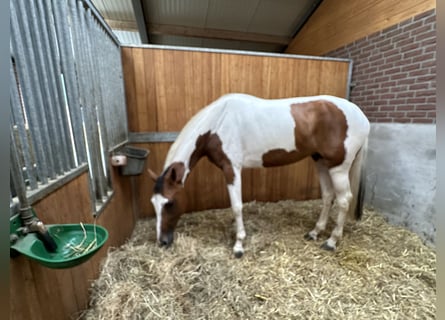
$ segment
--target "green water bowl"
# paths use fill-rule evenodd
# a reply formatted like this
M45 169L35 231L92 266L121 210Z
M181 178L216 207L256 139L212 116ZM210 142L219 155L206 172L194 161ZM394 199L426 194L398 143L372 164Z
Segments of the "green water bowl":
M83 224L85 230L83 230L80 224L56 224L54 225L46 225L49 233L57 244L57 250L54 252L48 252L43 243L34 233L30 233L16 241L11 248L31 259L36 261L49 268L54 268L58 269L74 267L90 259L104 244L108 238L108 233L106 229L98 225L90 224Z

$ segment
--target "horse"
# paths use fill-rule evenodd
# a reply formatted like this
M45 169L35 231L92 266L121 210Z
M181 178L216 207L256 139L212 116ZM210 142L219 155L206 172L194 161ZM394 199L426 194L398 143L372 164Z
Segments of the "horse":
M241 172L243 168L268 167L287 165L311 156L314 161L319 177L323 207L314 228L303 236L307 240L316 240L320 232L324 231L329 217L329 212L335 199L338 209L336 224L329 237L320 247L334 252L338 241L342 238L345 220L349 216L360 219L363 209L365 161L370 124L367 118L357 105L343 98L327 95L274 99L264 99L250 95L238 93L231 93L222 96L199 111L188 121L168 151L163 170L160 176L148 168L151 179L155 182L151 199L156 215L156 227L157 241L160 246L170 246L174 239L173 234L178 221L183 212L178 196L190 172L202 157L206 157L223 172L227 186L231 207L235 216L236 236L233 252L237 259L244 254L243 241L246 236L243 220L242 210L243 206Z

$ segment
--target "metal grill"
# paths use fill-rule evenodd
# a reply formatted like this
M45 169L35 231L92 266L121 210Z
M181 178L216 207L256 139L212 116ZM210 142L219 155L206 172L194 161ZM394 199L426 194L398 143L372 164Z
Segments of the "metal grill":
M108 153L127 142L128 131L119 42L88 0L55 0L41 1L15 0L10 2L11 16L10 66L11 150L16 156L12 165L18 170L11 170L11 209L18 199L25 199L31 204L85 171L89 168L93 212L97 214L112 192Z

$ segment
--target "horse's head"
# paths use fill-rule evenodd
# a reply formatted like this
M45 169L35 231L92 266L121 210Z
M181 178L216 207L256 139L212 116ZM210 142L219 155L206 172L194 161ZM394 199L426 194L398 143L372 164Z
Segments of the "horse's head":
M173 234L177 223L180 217L184 212L179 200L179 192L183 186L183 179L185 172L185 168L184 163L176 162L171 165L158 177L153 171L149 170L150 176L155 182L153 194L151 201L154 207L156 214L156 224L157 240L161 245L166 246L171 245L174 239Z

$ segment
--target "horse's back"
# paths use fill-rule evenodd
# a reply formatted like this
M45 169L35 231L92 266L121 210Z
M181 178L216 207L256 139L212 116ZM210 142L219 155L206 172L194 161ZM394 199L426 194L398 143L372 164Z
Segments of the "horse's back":
M214 105L217 116L214 123L214 129L219 135L228 153L233 154L237 161L242 162L243 166L264 166L263 159L265 152L272 150L288 153L297 150L301 151L299 155L295 155L294 159L299 159L309 154L318 152L316 142L311 145L301 145L307 141L320 141L330 136L330 132L337 132L344 129L343 140L335 142L355 152L365 140L369 132L369 122L359 107L345 99L327 95L278 99L263 99L244 94L228 94L218 99ZM305 130L304 123L312 122L313 127ZM297 145L297 134L301 134L301 144ZM316 137L322 131L326 132L322 136ZM306 110L301 113L294 110Z
M186 158L196 147L196 142L199 137L207 133L216 134L221 142L223 151L230 159L234 165L245 167L256 167L265 165L265 154L272 155L274 160L277 153L269 153L274 150L285 155L278 160L276 165L285 164L299 160L314 153L322 153L318 145L320 141L326 145L325 140L332 140L332 132L344 131L344 135L339 135L336 142L337 146L344 145L346 149L355 150L361 145L369 133L369 122L358 107L345 99L327 95L278 99L264 99L246 94L232 93L220 97L196 114L186 125L171 149L168 156L168 164L176 159ZM292 157L287 156L292 152Z

